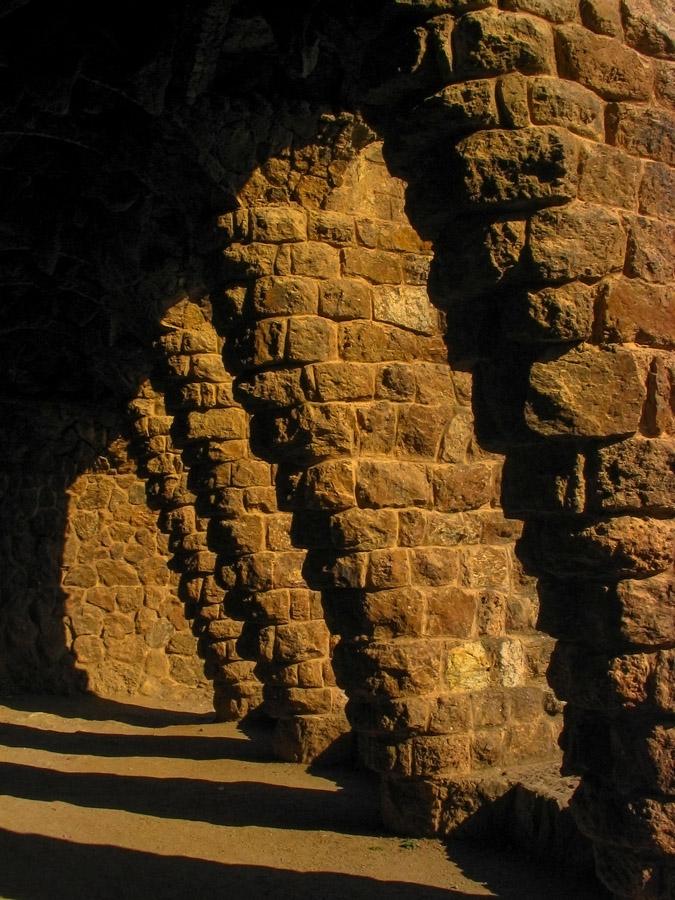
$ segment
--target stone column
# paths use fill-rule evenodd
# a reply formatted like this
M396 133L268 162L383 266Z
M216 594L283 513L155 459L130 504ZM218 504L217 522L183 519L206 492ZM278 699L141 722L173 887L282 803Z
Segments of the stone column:
M675 623L672 583L674 274L675 59L672 14L648 2L536 2L512 0L502 9L458 10L455 3L405 3L406 16L417 16L416 23L397 22L370 47L419 47L400 61L390 52L380 66L366 55L359 85L370 116L385 132L385 152L409 184L409 205L415 226L434 240L435 257L430 285L433 299L448 312L450 353L481 358L475 400L482 442L507 451L503 505L527 521L521 549L541 576L542 626L559 639L549 676L558 696L566 701L565 770L583 776L573 806L580 828L593 839L599 874L618 897L667 898L674 893L675 809L673 778L673 651ZM442 8L454 14L427 19ZM394 18L405 5L391 3Z

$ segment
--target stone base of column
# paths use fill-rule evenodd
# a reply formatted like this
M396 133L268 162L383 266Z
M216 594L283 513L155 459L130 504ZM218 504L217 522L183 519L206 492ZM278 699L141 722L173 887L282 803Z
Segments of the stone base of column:
M333 714L300 716L290 719L280 719L276 722L273 737L273 750L275 757L284 761L308 764L335 765L348 763L354 759L354 737L344 712Z
M381 808L385 826L397 834L417 836L439 836L505 842L520 848L534 857L560 864L576 875L587 876L593 874L593 852L591 843L576 827L569 808L569 802L579 779L560 776L558 761L550 761L506 770L494 769L475 775L453 778L421 779L403 779L385 776L381 784Z

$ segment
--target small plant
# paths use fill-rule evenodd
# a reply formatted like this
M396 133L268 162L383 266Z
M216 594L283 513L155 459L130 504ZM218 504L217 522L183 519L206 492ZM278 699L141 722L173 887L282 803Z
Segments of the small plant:
M417 848L417 841L410 839L404 839L399 844L399 848L407 850L412 850Z

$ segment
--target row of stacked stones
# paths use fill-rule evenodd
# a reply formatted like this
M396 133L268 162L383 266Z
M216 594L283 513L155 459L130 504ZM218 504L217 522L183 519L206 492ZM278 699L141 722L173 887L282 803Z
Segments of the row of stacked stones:
M435 240L433 297L464 330L459 345L491 360L481 367L481 405L488 410L492 435L507 452L504 491L506 510L527 520L523 546L541 575L542 627L559 639L549 676L558 696L568 702L564 735L565 770L584 776L572 805L581 829L593 839L600 876L619 897L667 898L675 893L675 676L675 600L672 586L674 277L675 273L675 24L672 8L655 0L504 0L416 2L391 2L390 6L418 17L383 38L390 55L380 68L370 65L365 100L386 131L385 147L408 182L414 224ZM392 128L392 102L401 114ZM405 47L406 59L391 50Z
M147 385L143 395L131 403L136 432L143 442L151 495L163 510L162 525L170 535L175 567L182 573L182 595L195 622L209 676L214 680L216 714L222 719L238 719L265 703L265 711L280 722L277 744L280 754L295 760L311 758L317 743L345 732L344 695L335 685L330 659L331 645L318 592L308 589L301 570L306 553L291 546L290 513L279 512L272 464L256 456L251 447L248 415L232 395L232 378L223 365L223 341L214 327L210 302L185 299L174 305L164 316L160 344L169 380L166 395Z
M303 548L305 576L311 587L320 589L328 626L340 639L333 656L339 683L349 695L348 714L365 765L383 775L386 820L397 829L426 833L451 829L475 812L482 799L478 785L511 763L555 756L560 712L544 682L551 641L535 632L536 602L531 581L523 575L511 551L519 526L505 520L498 506L501 459L480 449L473 438L470 374L450 371L440 317L425 294L430 250L409 225L403 210L403 184L388 173L378 144L370 144L358 155L332 191L275 204L258 172L255 187L243 192L247 206L220 219L230 245L224 250L234 282L226 292L230 319L225 346L239 371L234 393L253 414L251 439L275 465L277 489L290 513L285 521L294 544ZM260 547L262 528L240 514L225 526L245 553ZM258 659L283 664L274 654L279 642L279 626L259 631ZM296 630L297 643L312 651L313 635ZM276 610L265 596L258 603L273 624Z

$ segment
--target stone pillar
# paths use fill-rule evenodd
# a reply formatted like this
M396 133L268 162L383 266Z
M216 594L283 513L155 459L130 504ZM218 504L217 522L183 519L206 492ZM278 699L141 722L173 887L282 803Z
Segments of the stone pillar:
M541 577L541 625L559 639L549 677L559 697L566 701L565 770L583 776L572 806L581 829L593 840L599 874L618 897L671 898L674 889L675 813L673 782L673 650L675 622L672 587L674 274L675 59L672 12L649 2L533 2L514 0L498 10L489 2L461 15L453 3L390 3L390 11L418 17L411 25L404 19L370 47L390 47L380 66L366 55L359 82L369 115L385 132L385 151L409 185L409 205L415 226L435 241L430 287L434 301L448 312L450 354L481 357L475 400L482 441L507 452L503 497L506 511L527 521L521 549ZM395 46L419 48L399 61L391 50L396 27L403 36ZM455 14L427 19L442 9Z

